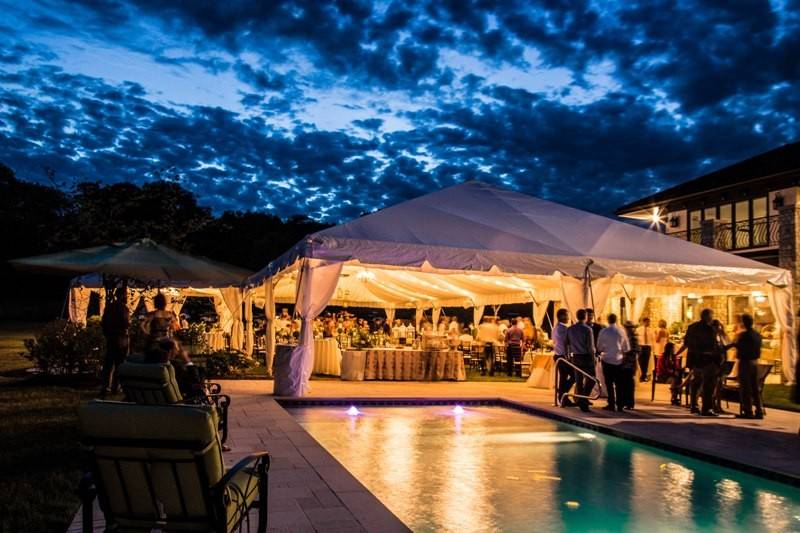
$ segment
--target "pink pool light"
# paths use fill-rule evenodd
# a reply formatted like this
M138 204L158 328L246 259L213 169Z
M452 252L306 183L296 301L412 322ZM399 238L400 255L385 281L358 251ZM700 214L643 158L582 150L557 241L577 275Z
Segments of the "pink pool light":
M351 405L346 412L348 415L353 416L357 416L361 414L357 407L353 405Z

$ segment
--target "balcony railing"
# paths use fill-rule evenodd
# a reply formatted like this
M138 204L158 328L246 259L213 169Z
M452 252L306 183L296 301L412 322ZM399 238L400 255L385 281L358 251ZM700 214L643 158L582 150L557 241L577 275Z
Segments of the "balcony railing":
M770 216L744 221L718 224L716 227L714 247L721 250L741 250L755 248L778 246L779 242L779 231L780 225L778 216ZM701 244L701 230L698 228L686 231L670 233L671 236Z

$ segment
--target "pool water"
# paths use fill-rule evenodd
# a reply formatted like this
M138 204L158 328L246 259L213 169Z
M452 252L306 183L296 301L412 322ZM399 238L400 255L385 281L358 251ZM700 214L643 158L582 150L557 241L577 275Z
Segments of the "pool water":
M800 531L800 489L572 426L501 407L464 407L464 414L455 414L452 406L400 407L359 407L360 414L347 414L347 407L308 407L288 409L304 428L409 527L415 531L645 531L650 532L671 531Z

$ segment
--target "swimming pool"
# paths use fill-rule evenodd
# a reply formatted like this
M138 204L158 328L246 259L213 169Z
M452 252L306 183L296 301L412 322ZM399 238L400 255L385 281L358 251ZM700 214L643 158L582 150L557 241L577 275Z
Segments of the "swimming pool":
M746 531L800 531L800 490L780 483L510 409L491 406L465 406L463 414L454 414L453 405L409 407L362 406L357 414L347 414L347 407L291 407L286 409L324 447L389 508L414 531Z

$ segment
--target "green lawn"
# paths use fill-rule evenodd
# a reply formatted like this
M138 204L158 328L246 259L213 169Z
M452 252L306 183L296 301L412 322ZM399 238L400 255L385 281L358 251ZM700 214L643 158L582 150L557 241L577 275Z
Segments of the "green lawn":
M25 371L31 363L19 354L24 349L23 339L32 336L38 327L34 323L3 323L0 327L0 436L0 532L33 531L63 531L70 522L78 507L78 499L75 492L81 473L81 460L78 447L77 408L96 395L96 386L78 387L47 384Z
M766 384L763 391L764 403L767 408L774 408L787 410L791 411L800 412L800 405L793 402L792 398L793 392L792 387L778 384Z

